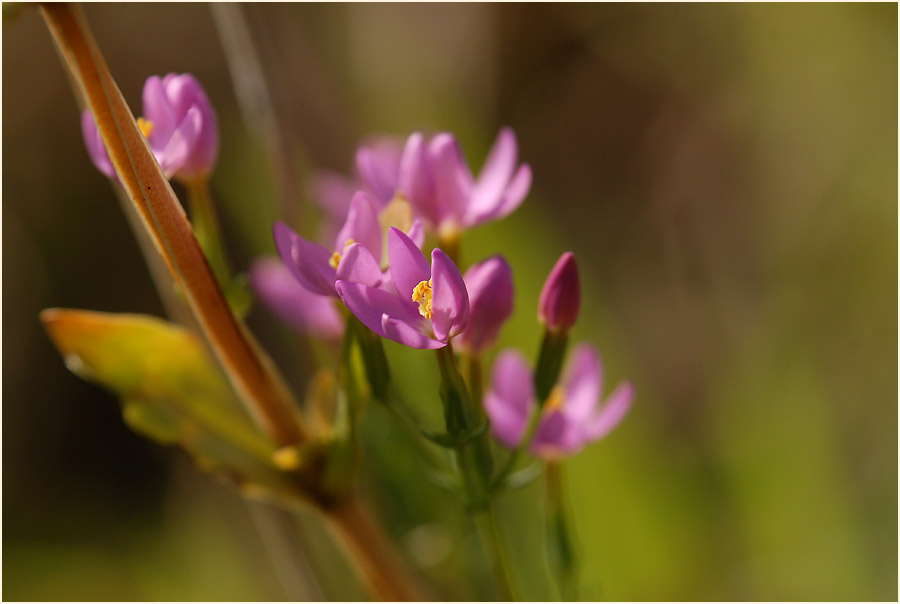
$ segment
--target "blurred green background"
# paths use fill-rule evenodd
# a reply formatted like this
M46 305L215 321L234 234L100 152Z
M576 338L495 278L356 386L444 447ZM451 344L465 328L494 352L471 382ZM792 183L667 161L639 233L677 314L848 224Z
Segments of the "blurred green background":
M638 401L619 430L565 464L583 559L582 598L621 600L897 600L897 5L698 5L251 5L242 9L260 55L287 150L287 181L264 155L265 143L242 113L209 5L96 4L84 9L114 76L135 109L147 75L191 71L204 84L219 114L223 152L213 183L236 267L271 249L270 231L283 191L308 210L307 179L313 167L349 172L356 143L367 134L444 130L456 132L476 169L501 125L513 126L536 178L529 198L510 219L469 232L462 244L467 262L502 251L515 269L518 308L500 341L534 355L539 337L534 311L542 280L563 250L579 257L585 296L575 338L591 340L604 352L609 388L625 377L637 383ZM327 571L324 591L304 592L295 573L279 567L279 532L261 505L247 505L228 487L194 469L183 454L141 439L124 427L114 397L68 373L36 319L40 309L56 306L162 315L162 307L108 181L94 170L83 147L75 99L36 7L11 12L3 5L3 597L8 600L277 599L314 595L354 599L364 597L313 522L304 522L310 557ZM421 479L418 462L377 408L369 412L367 489L398 542L443 598L484 598L485 571L459 581L477 559L471 530L452 499ZM540 489L535 485L503 497L503 530L516 552L518 587L535 600L554 597L541 560ZM391 345L392 365L429 427L440 419L430 356ZM249 321L299 389L305 373L284 330L259 307Z

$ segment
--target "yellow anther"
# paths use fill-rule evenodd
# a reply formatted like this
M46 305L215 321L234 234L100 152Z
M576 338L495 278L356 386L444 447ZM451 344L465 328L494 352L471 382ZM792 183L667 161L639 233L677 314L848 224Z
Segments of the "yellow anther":
M419 314L428 319L432 319L432 282L430 278L427 282L423 280L415 287L412 293L412 301L419 303Z
M342 258L342 254L336 251L332 255L329 261L330 266L336 269L338 266ZM350 238L346 240L343 249L344 251L348 247L356 242L354 239Z
M553 388L544 405L544 411L549 413L562 407L564 402L565 392L562 386L557 385Z
M136 120L138 125L145 138L149 138L153 130L154 126L153 122L142 117L140 117Z

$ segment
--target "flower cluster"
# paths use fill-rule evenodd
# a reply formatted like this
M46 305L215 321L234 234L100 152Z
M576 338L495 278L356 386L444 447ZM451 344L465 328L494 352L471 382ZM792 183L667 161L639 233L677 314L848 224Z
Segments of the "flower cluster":
M506 259L498 255L472 265L464 275L440 244L457 241L464 230L507 215L519 206L529 191L532 172L527 164L517 165L517 143L511 128L502 128L478 177L474 178L455 137L445 132L429 138L415 132L402 144L395 139L379 138L362 145L356 153L356 175L352 180L329 173L320 175L313 190L326 213L328 246L304 238L279 221L274 228L274 242L286 269L278 272L268 262L254 269L256 290L271 309L299 329L330 333L336 322L333 309L318 314L325 300L338 300L363 324L379 336L417 349L441 349L454 340L461 353L479 358L492 346L513 309L514 292L512 270ZM626 415L635 394L629 383L619 386L598 411L602 386L600 355L587 344L577 346L563 375L550 376L553 386L548 395L538 395L534 385L538 378L518 352L505 350L497 358L484 405L496 441L513 449L527 445L532 453L547 460L572 454L608 433ZM574 255L566 252L551 271L540 297L538 315L548 334L565 335L577 319L580 302L579 277ZM292 305L285 280L289 277L306 291ZM427 257L423 251L427 232L439 241Z
M261 258L251 266L250 281L259 297L277 315L294 328L323 339L340 339L346 327L340 304L377 335L417 349L442 349L454 338L461 353L478 359L490 349L513 310L514 291L512 270L506 259L498 255L472 265L463 276L453 257L463 231L511 214L527 196L533 179L529 164L519 164L517 140L511 128L502 128L478 176L474 176L454 135L441 132L429 138L416 132L403 141L387 137L368 140L356 152L354 178L324 172L315 180L314 195L325 212L325 245L304 238L279 221L274 225L274 240L280 258ZM580 303L580 286L575 256L568 251L554 266L541 293L537 314L546 331L545 346L533 372L518 351L504 351L496 358L492 380L483 402L495 439L510 448L528 447L533 454L548 459L572 454L608 433L625 416L635 395L630 383L621 384L598 410L602 387L602 367L599 354L587 343L577 346L566 369L559 377L569 330L577 319ZM204 91L191 74L149 77L143 91L144 116L137 121L165 175L189 184L205 180L213 170L218 150L217 120ZM83 135L92 161L101 172L115 179L115 173L90 112L82 114ZM427 233L438 239L428 259L423 251Z

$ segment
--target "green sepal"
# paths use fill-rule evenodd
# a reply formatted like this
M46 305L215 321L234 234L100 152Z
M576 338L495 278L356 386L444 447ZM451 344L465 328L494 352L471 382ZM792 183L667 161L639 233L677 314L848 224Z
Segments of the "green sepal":
M536 397L539 407L543 406L555 385L558 383L563 361L565 357L568 340L568 333L564 331L554 331L546 328L534 374L534 384Z

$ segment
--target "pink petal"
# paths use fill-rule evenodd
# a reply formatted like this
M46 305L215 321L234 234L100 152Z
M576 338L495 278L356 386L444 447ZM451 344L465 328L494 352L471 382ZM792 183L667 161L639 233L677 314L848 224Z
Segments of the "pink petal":
M312 292L322 295L334 295L335 269L330 266L331 252L323 247L308 241L298 235L280 221L276 221L273 229L276 248L284 263L298 281L306 288Z
M624 382L618 386L614 392L608 397L603 408L587 428L588 435L593 441L604 437L617 426L624 419L631 407L635 397L635 389L632 383Z
M400 158L402 151L402 147L396 139L386 137L377 140L370 144L361 146L356 153L356 166L360 176L371 189L378 202L378 207L383 207L392 199L399 186Z
M485 409L490 419L492 433L502 443L510 447L516 447L523 437L529 418L535 407L532 380L532 373L527 362L516 350L507 350L498 355L493 367L491 388L484 397Z
M461 334L459 343L465 348L477 354L495 342L500 329L512 312L514 295L511 266L500 256L495 256L469 268L464 277L470 304L470 317L468 326Z
M347 241L352 240L365 246L377 258L381 258L382 237L376 208L372 199L367 193L358 190L352 198L345 223L337 235L334 248L338 253L342 253Z
M157 76L150 76L145 83L142 96L144 117L153 123L153 130L149 138L154 148L164 148L184 115L177 115L166 93L163 80Z
M81 115L81 123L83 136L85 144L92 162L99 171L108 177L117 179L114 169L92 115L89 110L84 110Z
M459 270L450 258L440 249L434 249L432 253L432 324L435 336L439 340L444 342L461 332L468 323L469 315L469 299L465 283Z
M602 390L602 361L596 350L588 344L580 344L572 352L561 381L561 385L565 393L562 411L567 418L578 424L584 424L592 415L598 404Z
M250 268L249 275L251 285L264 305L281 320L300 332L305 332L324 339L339 339L343 332L343 321L332 297L314 294L299 284L279 257L263 257L254 261Z
M358 242L346 248L338 265L335 279L365 284L375 288L379 287L382 281L382 273L378 262L369 250L363 245Z
M428 153L423 135L415 132L407 141L401 157L399 180L399 188L405 194L419 214L434 224L438 223L441 215L440 210L436 206L433 177Z
M458 141L451 135L447 133L441 133L434 137L429 145L428 150L433 171L436 211L433 221L438 225L445 220L458 220L462 218L467 206L472 186L472 177L466 164Z
M444 345L424 334L428 326L426 321L418 312L417 305L410 300L408 303L393 294L358 283L338 281L335 287L344 302L357 318L377 334L405 345L417 348L437 348Z
M391 278L399 296L411 300L413 289L422 281L428 281L431 277L431 269L422 252L409 237L393 226L388 232L388 248Z
M477 213L484 213L495 206L500 199L509 182L514 170L517 157L517 144L515 135L511 128L504 127L500 131L490 151L483 167L479 175L473 192L471 204Z

